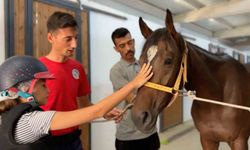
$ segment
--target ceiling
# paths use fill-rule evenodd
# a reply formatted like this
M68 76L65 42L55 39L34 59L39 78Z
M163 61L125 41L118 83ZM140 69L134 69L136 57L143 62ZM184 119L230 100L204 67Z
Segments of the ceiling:
M105 5L119 10L138 15L143 17L147 15L158 20L164 20L165 16L166 9L170 9L170 10L174 16L175 23L179 23L182 27L198 32L209 37L217 40L229 46L239 50L250 50L250 0L82 0L84 5L84 1L91 1Z

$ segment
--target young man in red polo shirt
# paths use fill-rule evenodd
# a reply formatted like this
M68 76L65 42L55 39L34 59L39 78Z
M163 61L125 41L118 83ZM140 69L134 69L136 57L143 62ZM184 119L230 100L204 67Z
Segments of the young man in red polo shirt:
M91 104L88 99L88 95L90 94L90 87L88 82L86 76L83 66L78 62L72 59L71 59L77 46L77 40L78 30L77 23L73 16L67 13L61 12L54 12L49 18L47 22L48 35L47 36L48 40L51 44L51 50L48 55L40 58L40 59L46 66L51 73L54 74L56 79L52 81L46 81L46 84L50 92L48 99L48 103L41 108L45 110L70 111L78 109L77 100L84 106L92 105ZM52 132L52 135L58 137L58 149L69 150L82 150L80 138L80 132L77 126L69 128ZM107 118L117 113L115 109L109 113L106 117Z

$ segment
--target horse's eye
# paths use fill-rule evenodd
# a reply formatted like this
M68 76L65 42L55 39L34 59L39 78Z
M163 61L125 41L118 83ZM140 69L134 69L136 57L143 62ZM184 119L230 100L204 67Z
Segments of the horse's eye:
M167 58L164 62L164 64L168 64L166 65L172 64L173 60L171 58Z

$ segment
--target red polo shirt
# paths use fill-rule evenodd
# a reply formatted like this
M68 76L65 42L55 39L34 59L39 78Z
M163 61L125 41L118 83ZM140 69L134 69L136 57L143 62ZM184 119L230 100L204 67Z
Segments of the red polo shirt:
M40 61L44 63L50 72L55 75L55 79L51 80L46 80L46 86L48 87L49 91L49 95L48 100L46 105L41 106L41 108L45 110L68 111L74 110L78 109L77 101L77 97L88 95L90 92L90 87L86 77L86 75L82 65L78 62L72 59L69 59L65 62L61 63L55 62L50 60L45 57L40 57ZM52 131L52 135L61 135L70 133L78 129L78 126L74 127L60 130ZM85 115L87 114L82 114Z

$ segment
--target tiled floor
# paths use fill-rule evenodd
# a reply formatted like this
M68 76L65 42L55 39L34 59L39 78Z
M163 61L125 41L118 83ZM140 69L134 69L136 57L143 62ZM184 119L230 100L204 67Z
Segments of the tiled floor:
M189 121L175 127L171 128L166 131L162 133L160 133L161 146L160 150L202 150L202 149L199 138L199 134L198 132L193 125L193 121ZM221 143L219 149L220 150L230 150L229 146L225 143ZM249 139L248 145L250 145L250 141Z

